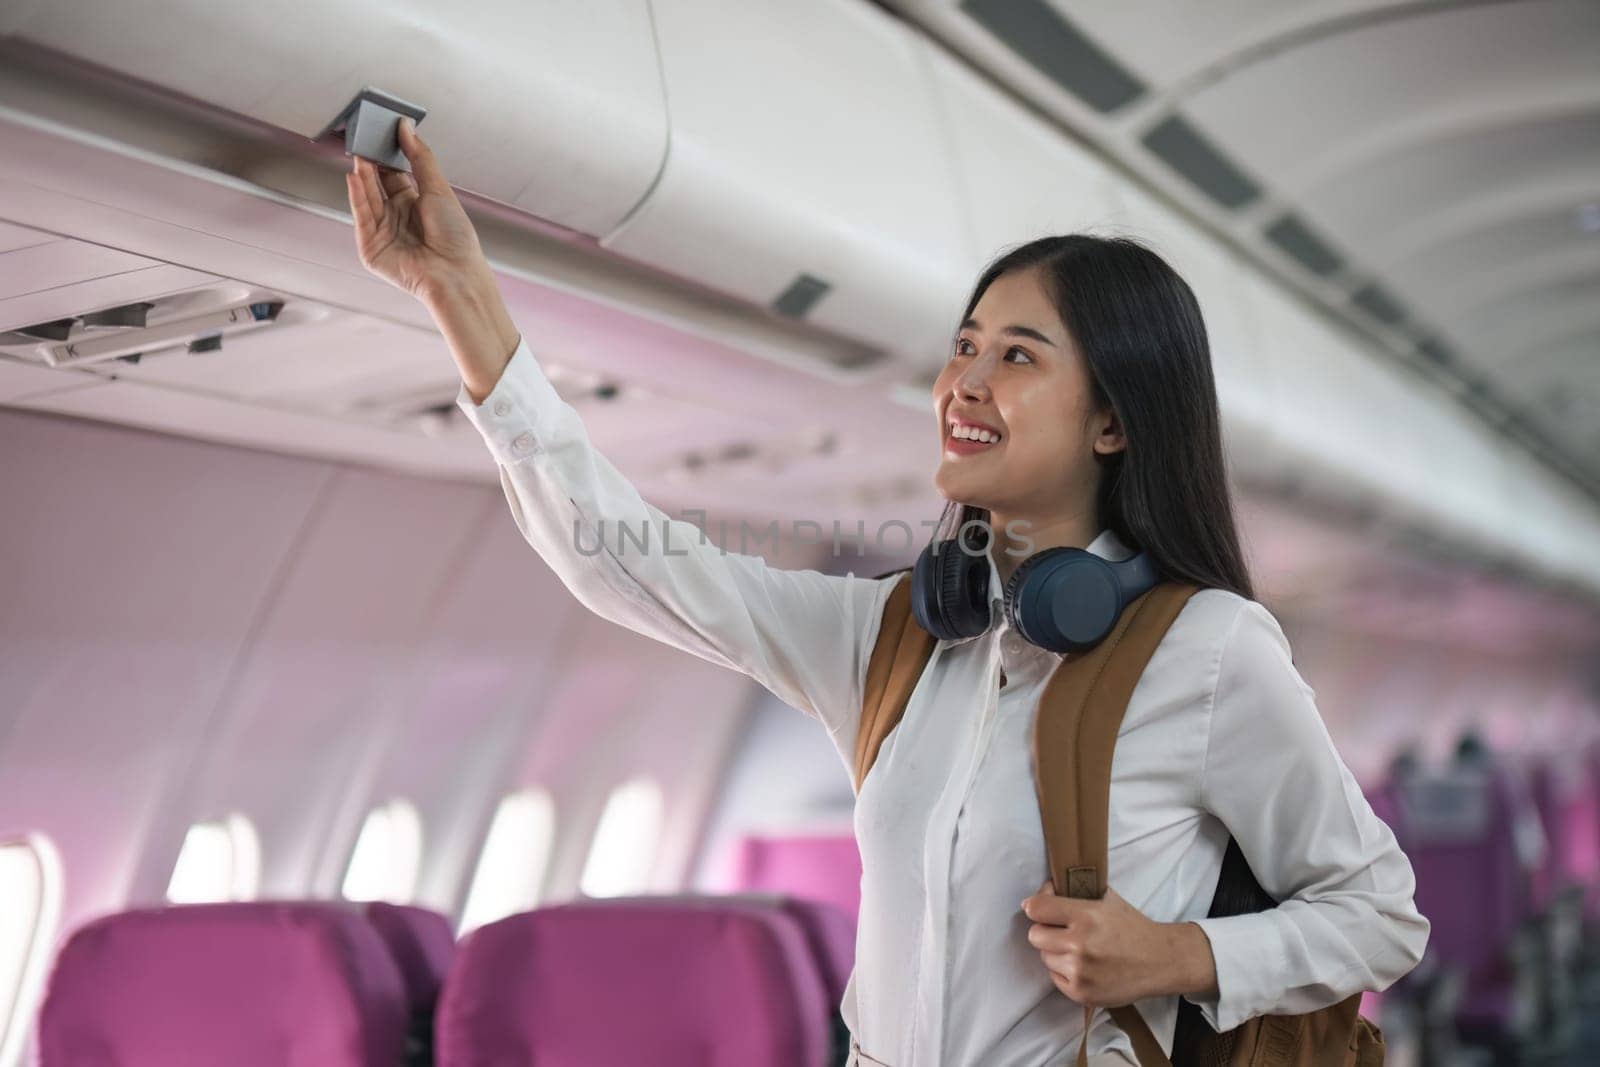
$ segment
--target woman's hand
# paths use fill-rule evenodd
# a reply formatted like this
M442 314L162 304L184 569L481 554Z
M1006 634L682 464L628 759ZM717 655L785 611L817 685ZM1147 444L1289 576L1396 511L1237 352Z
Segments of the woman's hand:
M474 228L430 150L415 131L412 120L404 117L399 124L399 145L412 167L412 173L380 167L361 157L354 157L354 168L346 177L360 260L366 269L428 304L452 281L489 274L489 269Z
M1192 923L1159 923L1146 917L1109 888L1101 900L1085 900L1056 896L1048 879L1039 892L1023 901L1022 910L1032 920L1027 939L1039 952L1056 988L1077 1003L1098 1007L1116 1007L1150 996L1184 994L1215 994L1215 967L1209 942L1202 928Z
M360 262L370 272L418 298L427 307L449 345L472 401L480 404L495 385L520 342L520 335L507 310L473 225L426 144L417 136L410 118L401 119L398 141L413 170L409 173L379 167L357 156L346 179Z

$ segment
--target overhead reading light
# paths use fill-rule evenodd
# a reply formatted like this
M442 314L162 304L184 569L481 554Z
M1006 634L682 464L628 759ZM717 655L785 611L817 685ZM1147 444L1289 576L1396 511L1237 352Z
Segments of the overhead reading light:
M284 305L282 301L253 301L145 327L145 315L154 305L145 303L89 313L79 317L24 328L13 333L56 343L39 347L46 363L53 367L76 366L181 349L199 353L221 350L223 338L265 326L276 320ZM83 329L74 336L72 326L80 324ZM101 334L101 328L114 331Z
M70 318L64 318L21 328L15 332L34 339L49 341L65 341L70 335L71 328L77 320Z
M85 314L80 318L85 327L130 327L145 328L147 324L147 312L156 306L152 302L140 302L106 309Z

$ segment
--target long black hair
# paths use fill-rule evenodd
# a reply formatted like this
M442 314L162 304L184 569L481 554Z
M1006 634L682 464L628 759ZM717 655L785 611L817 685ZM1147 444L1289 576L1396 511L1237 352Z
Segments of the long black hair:
M1042 237L1001 253L980 274L960 321L968 319L993 280L1009 272L1039 267L1051 299L1087 362L1095 411L1110 407L1118 417L1127 442L1123 451L1095 456L1102 467L1097 504L1100 526L1111 529L1130 549L1149 551L1165 578L1231 591L1254 600L1253 585L1241 549L1223 453L1218 403L1207 335L1198 303L1189 285L1157 253L1130 237L1073 234ZM975 519L988 524L988 509L962 504L958 526Z

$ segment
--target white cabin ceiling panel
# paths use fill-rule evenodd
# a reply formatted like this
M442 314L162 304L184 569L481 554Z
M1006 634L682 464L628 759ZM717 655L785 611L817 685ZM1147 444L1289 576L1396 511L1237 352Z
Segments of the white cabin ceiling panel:
M55 0L18 6L0 15L0 36L10 34L310 138L318 135L365 85L379 88L428 109L420 130L447 166L454 185L595 236L613 228L648 190L666 150L667 128L647 0L587 0L580 4L530 4L507 0L442 5L425 0L283 0L269 4L220 4L210 0Z
M1581 324L1585 307L1600 303L1600 246L1576 224L1578 200L1523 196L1521 206L1507 209L1511 193L1587 186L1591 200L1600 189L1600 65L1600 9L1590 0L1557 0L1537 5L1507 4L1455 7L1335 33L1242 66L1183 101L1183 111L1245 169L1266 176L1312 225L1353 250L1406 318L1433 326L1450 336L1469 365L1494 373L1509 389L1518 351Z
M924 363L941 358L978 257L964 239L949 143L942 135L917 50L905 28L859 0L830 0L801 4L753 4L737 0L681 0L655 8L673 142L660 180L636 215L602 242L621 253ZM818 293L808 275L828 288Z
M1560 275L1569 266L1575 270L1600 271L1600 241L1574 226L1571 209L1561 206L1460 230L1414 250L1403 259L1384 266L1385 272L1408 278L1408 293L1436 313L1450 317L1496 295L1508 280L1542 283L1549 274Z
M157 261L89 243L69 240L53 240L46 243L29 245L0 254L0 292L11 298L22 297L71 284L159 265Z
M1237 410L1246 417L1254 417L1268 401L1274 369L1270 338L1265 348L1253 330L1239 279L1243 271L1230 252L1200 232L1159 199L1130 184L1116 191L1117 207L1108 217L1115 233L1125 233L1159 253L1188 284L1199 302L1208 338L1219 398L1225 409Z
M0 404L9 404L26 397L87 384L94 384L94 379L82 374L67 375L62 372L40 365L0 357Z
M1458 125L1521 123L1532 105L1596 95L1595 33L1600 27L1600 9L1590 0L1548 0L1534 4L1437 5L1433 12L1356 27L1297 44L1238 66L1185 99L1182 109L1238 161L1257 173L1269 175L1276 190L1292 197L1308 184L1338 180L1387 147L1433 136ZM1118 40L1123 55L1132 38Z
M1540 386L1581 390L1577 375L1600 354L1589 309L1600 305L1600 281L1589 253L1600 216L1600 7L1591 0L1545 0L1539 3L1377 0L1073 3L1064 0L887 0L959 55L1242 245L1246 257L1366 332L1369 349L1406 363L1422 359L1452 392L1472 391L1469 409L1492 426L1517 418L1509 436L1593 493L1600 449L1560 447L1574 436L1547 405L1517 409L1525 359L1566 363ZM1584 422L1579 439L1600 438L1600 415L1575 398L1566 417Z
M1039 5L1054 7L1101 48L1115 53L1116 60L1156 91L1180 84L1221 60L1296 35L1316 33L1318 25L1408 5L1402 0L1231 0L1196 3L1191 0L1144 0L1138 3L1076 3L1071 0L1035 0ZM959 5L972 8L1017 6L988 0L967 0ZM937 6L959 6L954 0L947 0Z
M6 222L0 222L0 253L5 253L35 245L46 243L57 239L56 235Z
M916 43L927 64L936 102L943 115L952 147L950 152L973 235L973 243L983 263L1007 247L1050 234L1065 234L1110 223L1117 207L1111 176L1104 163L1032 113L1021 108L990 81L927 40L919 39Z

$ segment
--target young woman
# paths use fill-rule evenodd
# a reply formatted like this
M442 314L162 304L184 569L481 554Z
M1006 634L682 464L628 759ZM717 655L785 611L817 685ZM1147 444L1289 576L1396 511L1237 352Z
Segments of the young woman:
M1307 1012L1392 983L1420 959L1429 926L1414 908L1412 868L1336 753L1275 617L1253 599L1226 486L1213 378L1202 317L1190 289L1158 256L1130 240L1069 236L1040 239L1006 254L980 276L933 392L941 494L996 533L988 552L993 627L973 638L941 641L899 727L887 738L859 795L854 822L863 862L857 965L840 1007L854 1037L852 1063L920 1067L1070 1064L1083 1027L1082 1005L1136 1005L1168 1048L1181 997L1222 1030L1259 1014ZM850 767L866 670L888 594L903 575L872 579L779 569L701 542L698 529L652 508L591 444L575 411L558 397L507 314L472 227L429 150L407 124L400 137L415 177L357 162L347 181L363 265L424 302L446 338L464 381L458 403L486 438L519 529L579 601L610 620L746 674L823 725ZM1073 545L1115 561L1145 549L1167 577L1200 585L1164 638L1134 692L1114 754L1107 895L1089 903L1050 894L1027 736L1039 692L1060 657L1013 633L1000 610L1003 582L1027 553ZM1278 906L1254 915L1206 918L1230 834ZM1089 1039L1093 1063L1134 1063L1128 1038L1100 1011ZM671 551L643 550L614 531L649 526L653 538L669 526Z

